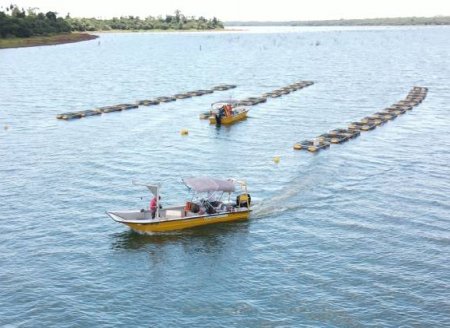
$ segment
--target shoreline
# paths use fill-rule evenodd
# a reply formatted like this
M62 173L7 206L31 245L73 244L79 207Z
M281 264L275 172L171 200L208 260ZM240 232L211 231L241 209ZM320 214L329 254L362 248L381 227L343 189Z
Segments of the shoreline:
M79 42L92 40L98 38L99 36L93 34L85 33L70 33L66 34L59 34L47 36L35 36L27 38L22 38L0 39L0 49L20 48L25 47L46 46L63 44Z
M225 24L225 28L204 30L192 29L180 30L172 29L162 30L164 29L141 30L110 30L92 31L65 33L46 36L35 36L27 38L12 38L0 39L0 50L5 49L42 46L49 46L93 40L99 38L101 34L118 33L189 33L196 32L205 33L212 32L223 33L248 31L244 28L251 27L278 27L359 27L357 26L366 27L394 27L413 26L418 27L449 26L450 24L413 24L409 25L405 24L394 25L390 24L370 25L366 24L354 25L337 24L323 25L280 25L276 24L259 25L258 23L251 25L252 22L244 22L244 25Z
M201 32L218 32L241 31L243 29L224 29L197 30L197 29L180 30L170 29L164 30L160 29L148 30L110 30L78 32L51 35L49 36L35 36L27 38L14 38L0 39L0 50L5 49L40 46L46 46L87 41L99 38L101 34L116 33L175 33L180 32L184 33Z
M203 29L205 30L197 29L165 29L167 30L162 29L140 30L115 30L117 29L110 30L88 31L86 33L100 34L117 33L182 33L199 32L203 33L212 32L219 32L238 31L242 31L242 29L235 29L230 28L226 29L227 28L219 29Z

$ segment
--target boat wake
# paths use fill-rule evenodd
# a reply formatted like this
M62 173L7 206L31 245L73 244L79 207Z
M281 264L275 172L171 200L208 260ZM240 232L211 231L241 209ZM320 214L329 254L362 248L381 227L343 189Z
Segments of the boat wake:
M340 186L336 186L336 181L328 177L335 175L339 167L332 170L334 171L324 172L317 170L310 170L303 175L296 177L277 192L275 196L266 199L255 201L253 204L252 218L257 219L292 211L311 206L311 196L314 190L319 189L324 191L319 194L315 193L315 200L323 200L329 198L328 191L332 189L361 184L377 175L385 174L393 169L391 168L383 168L374 173L359 177L347 179ZM333 186L328 186L329 184L333 184Z
M330 182L327 176L317 171L312 171L304 176L300 176L287 183L285 187L278 191L276 195L267 199L255 202L253 205L252 218L263 218L268 216L296 210L305 206L308 202L301 197L302 194L307 193L316 188L323 188L325 184Z

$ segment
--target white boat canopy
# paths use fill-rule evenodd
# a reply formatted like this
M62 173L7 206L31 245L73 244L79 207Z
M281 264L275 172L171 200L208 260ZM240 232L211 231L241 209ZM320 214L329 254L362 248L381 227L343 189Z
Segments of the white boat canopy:
M214 192L218 191L229 192L235 192L235 184L233 180L223 180L206 177L198 177L196 178L187 178L183 179L184 184L190 189L196 192Z

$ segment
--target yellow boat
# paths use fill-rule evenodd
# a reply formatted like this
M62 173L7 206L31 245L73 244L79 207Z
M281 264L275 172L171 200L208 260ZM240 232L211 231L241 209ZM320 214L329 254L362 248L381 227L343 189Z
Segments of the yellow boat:
M210 115L209 118L210 124L218 124L229 125L247 118L248 109L242 106L240 106L238 101L234 100L230 100L228 101L222 101L216 102L211 105Z
M192 193L192 197L183 205L165 207L157 206L152 210L143 210L107 211L106 213L115 221L126 225L136 232L145 233L162 232L189 228L216 223L227 222L241 220L248 220L250 213L251 197L247 191L247 184L243 181L232 179L223 180L207 177L182 179L184 183ZM156 199L160 199L159 191L160 185L133 182L133 184L147 187ZM232 200L231 194L237 193L237 198ZM221 200L225 195L229 196L225 200Z
M229 125L239 121L246 119L247 117L248 110L240 111L242 112L237 112L234 110L232 111L234 112L231 116L227 117L227 116L217 119L216 115L211 115L209 118L210 124L217 124L220 120L220 123L218 124Z

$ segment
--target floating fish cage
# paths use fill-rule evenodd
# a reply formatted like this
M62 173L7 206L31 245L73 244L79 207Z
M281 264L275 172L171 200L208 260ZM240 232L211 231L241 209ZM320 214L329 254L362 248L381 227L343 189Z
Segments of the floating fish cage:
M199 90L195 91L199 97L200 96L207 94L210 94L214 92L214 90L206 89L204 90Z
M381 125L382 121L381 120L369 117L364 117L366 118L361 119L361 122L365 124L366 125L370 125L377 126Z
M271 92L267 92L269 93L264 93L260 96L266 98L273 96L272 95L274 94Z
M252 106L256 105L260 103L263 103L267 101L267 98L263 97L250 97L239 101L238 104L241 106Z
M382 121L383 123L388 121L389 120L393 118L393 116L391 116L389 112L377 112L368 117L375 119L378 119Z
M183 99L193 97L189 94L185 93L180 93L182 94L176 94L172 97L175 97L177 99Z
M307 150L315 152L321 149L327 148L331 144L339 144L359 136L361 132L370 131L383 124L412 109L423 101L426 97L428 89L421 87L413 87L405 99L399 101L385 109L363 118L359 121L350 123L347 129L336 129L324 134L322 134L315 138L314 141L306 140L295 143L293 148L296 150Z
M98 110L86 110L81 112L83 117L94 116L103 114L102 113L102 112Z
M121 111L122 109L121 107L117 106L106 106L104 107L100 107L99 110L103 113L107 113Z
M79 112L69 112L71 113L66 113L58 114L57 117L58 119L67 120L78 119L83 117L81 113Z
M331 138L329 142L333 144L339 144L349 140L350 139L350 135L342 133L338 133L340 134L337 134L333 137Z
M212 90L217 91L225 91L231 89L236 88L236 85L230 84L222 84L218 85L212 88Z
M136 103L140 106L149 106L156 105L160 104L160 102L156 100L141 100Z
M310 152L316 152L322 149L326 149L331 145L328 141L317 139L314 140L304 140L295 144L294 145L294 149L299 150L306 150Z
M317 140L322 141L322 142L331 140L331 138L335 137L335 135L330 133L325 133L323 134L322 134L316 137Z
M239 101L239 105L244 106L253 106L267 101L267 98L277 98L308 86L315 83L311 81L299 81L277 89L264 93L258 97L250 97L243 99Z
M282 95L286 95L290 93L292 91L288 89L277 89L279 90L275 90L275 92L280 94Z
M372 130L376 128L376 125L372 123L368 122L368 123L363 125L360 130L363 131L368 131Z
M275 92L271 92L269 96L273 98L277 98L282 96L282 94L274 91Z
M251 101L248 101L244 99L244 100L239 101L238 104L240 106L252 106L256 104Z
M195 92L197 91L188 91L190 92L186 92L185 94L190 97L194 97L203 95L200 93Z
M230 84L222 84L215 86L211 89L206 89L196 90L188 92L176 94L174 96L158 97L154 99L146 99L137 101L135 104L122 104L110 106L105 106L96 108L92 110L80 111L57 114L56 117L57 119L66 120L77 119L90 116L100 115L104 113L108 113L137 108L140 106L148 106L157 105L163 103L175 101L178 99L184 99L196 96L200 96L213 93L215 91L222 91L231 89L236 87L236 85Z
M163 97L159 97L155 98L155 100L161 103L165 103L169 102L176 101L176 98L175 97L167 96L161 96Z
M329 133L322 134L315 138L321 142L326 142L332 144L337 144L345 142L354 137L354 133L342 132L337 132L334 130Z
M120 104L116 106L122 109L122 110L126 110L138 108L139 106L136 104Z

